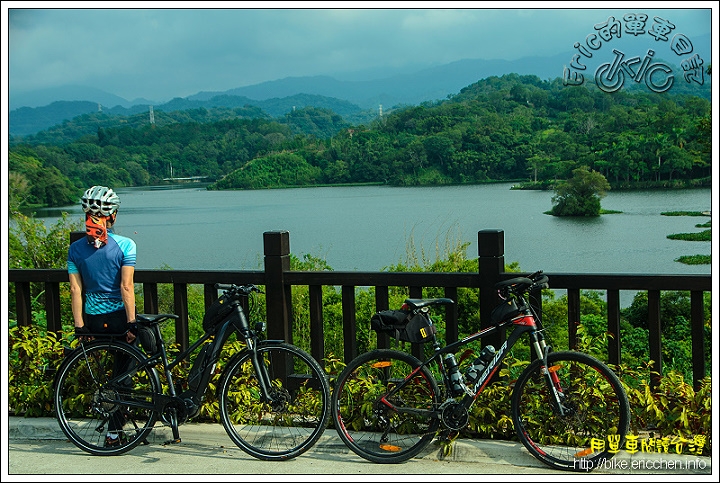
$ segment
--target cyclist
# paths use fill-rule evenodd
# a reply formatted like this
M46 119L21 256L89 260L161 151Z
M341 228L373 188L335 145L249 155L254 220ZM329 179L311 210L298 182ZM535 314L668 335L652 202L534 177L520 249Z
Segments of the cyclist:
M135 345L136 324L134 325L136 314L134 287L134 272L136 261L136 244L132 239L115 234L111 229L116 221L120 200L113 190L104 186L93 186L86 190L81 199L81 205L85 215L86 237L70 244L67 260L71 294L71 303L76 336L84 339L127 333L126 341ZM110 418L105 446L120 445L121 430L126 419L122 411L116 410ZM114 371L127 370L127 360L114 360ZM85 302L83 308L83 289L85 293Z

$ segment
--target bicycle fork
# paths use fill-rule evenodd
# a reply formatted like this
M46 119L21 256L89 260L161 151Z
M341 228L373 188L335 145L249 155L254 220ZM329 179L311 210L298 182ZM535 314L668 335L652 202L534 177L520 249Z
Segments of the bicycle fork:
M563 404L564 396L564 392L561 386L560 381L555 368L548 365L548 355L550 351L550 346L546 344L544 338L533 331L530 336L535 352L542 361L541 366L541 371L546 381L547 386L551 396L551 400L557 412L562 416L567 415L568 408Z
M248 351L250 351L252 364L256 371L259 386L264 400L269 403L274 403L274 399L271 390L271 380L267 370L267 367L258 355L257 344L257 340L253 337L249 337L245 340Z

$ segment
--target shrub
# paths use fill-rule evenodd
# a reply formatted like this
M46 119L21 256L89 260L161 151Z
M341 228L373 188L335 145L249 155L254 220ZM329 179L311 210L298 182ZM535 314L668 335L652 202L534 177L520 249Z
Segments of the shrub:
M39 326L20 327L16 326L9 328L8 336L8 357L9 361L8 382L8 398L9 410L16 414L22 414L28 417L37 417L53 415L53 406L52 381L55 370L62 360L64 340L53 332L43 332Z

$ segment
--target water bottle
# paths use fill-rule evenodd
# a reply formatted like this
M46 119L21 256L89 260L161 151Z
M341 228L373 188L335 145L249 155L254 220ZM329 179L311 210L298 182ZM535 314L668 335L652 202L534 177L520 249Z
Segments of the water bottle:
M480 376L489 362L491 361L495 354L495 348L491 345L487 345L482 350L480 355L467 370L466 377L470 385L474 384Z
M459 395L465 392L464 390L462 378L460 371L455 358L453 354L447 354L445 358L446 369L449 376L452 388L454 395Z

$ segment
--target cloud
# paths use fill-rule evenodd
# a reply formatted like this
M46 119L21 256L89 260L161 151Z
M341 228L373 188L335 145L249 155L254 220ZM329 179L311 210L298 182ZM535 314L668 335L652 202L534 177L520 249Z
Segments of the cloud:
M478 5L474 2L423 3L430 8L406 9L406 3L314 3L242 2L251 8L226 8L238 2L187 2L179 4L193 8L164 8L165 2L103 2L94 5L113 8L74 8L73 2L2 2L8 10L9 45L8 62L10 89L19 92L61 85L85 85L107 91L130 100L140 97L158 101L187 96L203 90L224 90L292 76L328 75L356 77L365 71L393 73L393 69L426 67L468 58L513 60L532 55L552 55L572 50L573 43L583 39L598 22L626 13L626 9L532 9L520 2L499 3L513 8L465 8ZM652 15L666 15L689 35L703 35L711 32L709 2L702 2L706 9L691 8L670 10L645 9ZM24 7L47 6L52 8L13 8L17 3ZM306 8L275 8L279 5ZM448 5L461 8L437 8Z

